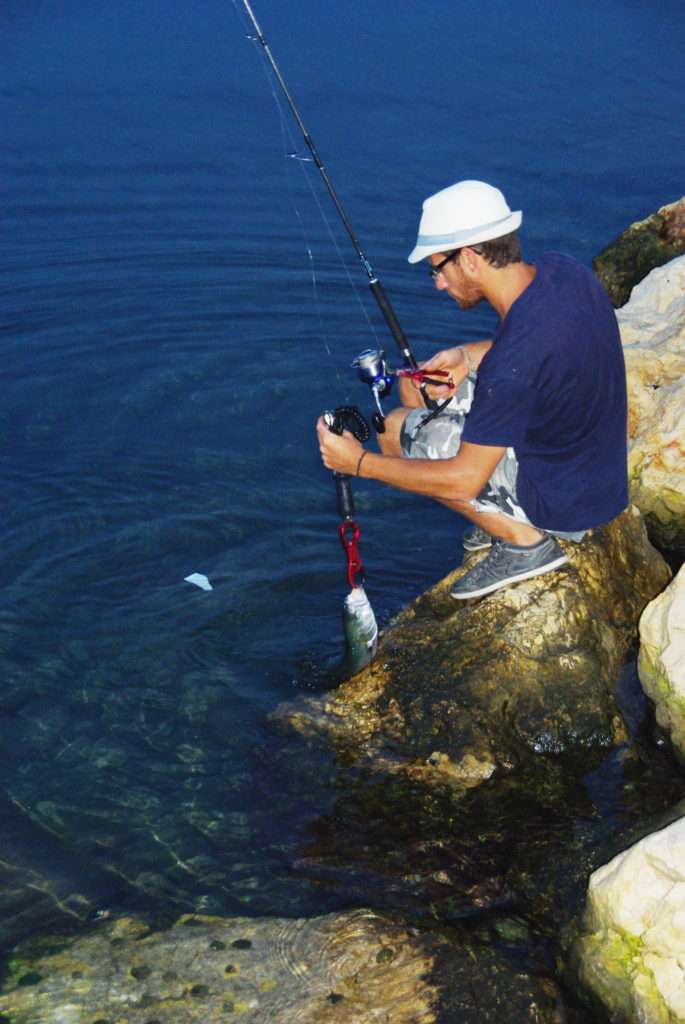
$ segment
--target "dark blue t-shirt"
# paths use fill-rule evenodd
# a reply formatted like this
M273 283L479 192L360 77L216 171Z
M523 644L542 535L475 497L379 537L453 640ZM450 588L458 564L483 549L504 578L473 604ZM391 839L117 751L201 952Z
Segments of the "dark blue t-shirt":
M496 331L492 348L481 363L473 404L466 421L462 439L471 443L515 448L518 461L517 497L531 522L542 529L576 531L597 526L619 514L627 506L627 404L624 360L615 314L605 291L594 274L566 255L549 252L536 261L537 275L512 306Z

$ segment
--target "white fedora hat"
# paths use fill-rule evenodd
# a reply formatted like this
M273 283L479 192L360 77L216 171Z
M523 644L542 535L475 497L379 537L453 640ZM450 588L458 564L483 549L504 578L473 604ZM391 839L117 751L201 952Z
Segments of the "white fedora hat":
M408 257L409 263L415 263L431 255L494 239L518 229L522 221L522 211L512 212L500 190L484 182L467 180L456 183L427 198L424 203L416 245Z

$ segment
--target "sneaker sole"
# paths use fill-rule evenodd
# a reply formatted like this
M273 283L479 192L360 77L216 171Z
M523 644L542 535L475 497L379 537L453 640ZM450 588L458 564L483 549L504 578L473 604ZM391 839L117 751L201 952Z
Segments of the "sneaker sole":
M456 600L463 600L476 597L484 596L508 585L514 583L538 576L554 570L570 562L567 556L563 555L548 563L543 566L498 581L472 591L459 593L450 592L450 596Z
M492 541L487 542L472 544L462 542L463 550L470 552L474 552L479 550L483 550L492 546Z

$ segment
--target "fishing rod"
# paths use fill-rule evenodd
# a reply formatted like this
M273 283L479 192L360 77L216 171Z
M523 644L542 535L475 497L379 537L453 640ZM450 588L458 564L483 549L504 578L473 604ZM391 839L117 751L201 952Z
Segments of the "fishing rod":
M385 431L385 420L380 399L390 393L394 376L407 375L419 385L426 406L435 413L439 405L427 395L426 382L434 383L420 370L388 297L362 248L291 94L248 0L241 0L267 60L280 87L343 225L367 276L370 289L402 357L405 369L401 371L389 371L383 350L364 350L353 363L359 378L371 388L377 408L373 422L378 434ZM373 611L364 590L364 571L358 548L360 531L354 519L354 505L350 475L334 473L340 517L339 536L347 560L347 578L351 589L345 600L343 618L347 655L344 664L345 678L355 674L367 665L376 653L378 629ZM354 407L341 407L323 416L331 432L338 434L349 429L361 443L368 439L370 431L361 413Z
M248 0L241 0L271 68L277 80L344 227L368 277L369 286L403 359L405 367L416 370L418 365L384 288L374 271L359 242L320 157L313 140L307 129ZM358 374L363 381L371 386L379 412L379 417L374 417L374 423L378 431L383 432L383 415L379 399L390 391L390 380L382 351L365 350L352 365L358 369ZM420 389L427 406L434 409L435 403L426 395L425 382L421 381Z

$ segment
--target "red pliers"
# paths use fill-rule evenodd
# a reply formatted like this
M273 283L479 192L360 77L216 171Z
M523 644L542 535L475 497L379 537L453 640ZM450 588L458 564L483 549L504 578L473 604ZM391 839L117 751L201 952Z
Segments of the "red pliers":
M422 384L443 385L450 389L454 389L455 385L450 376L449 372L444 370L438 370L428 371L421 369L404 368L395 371L396 376L410 379ZM435 380L436 377L450 378L447 380Z

